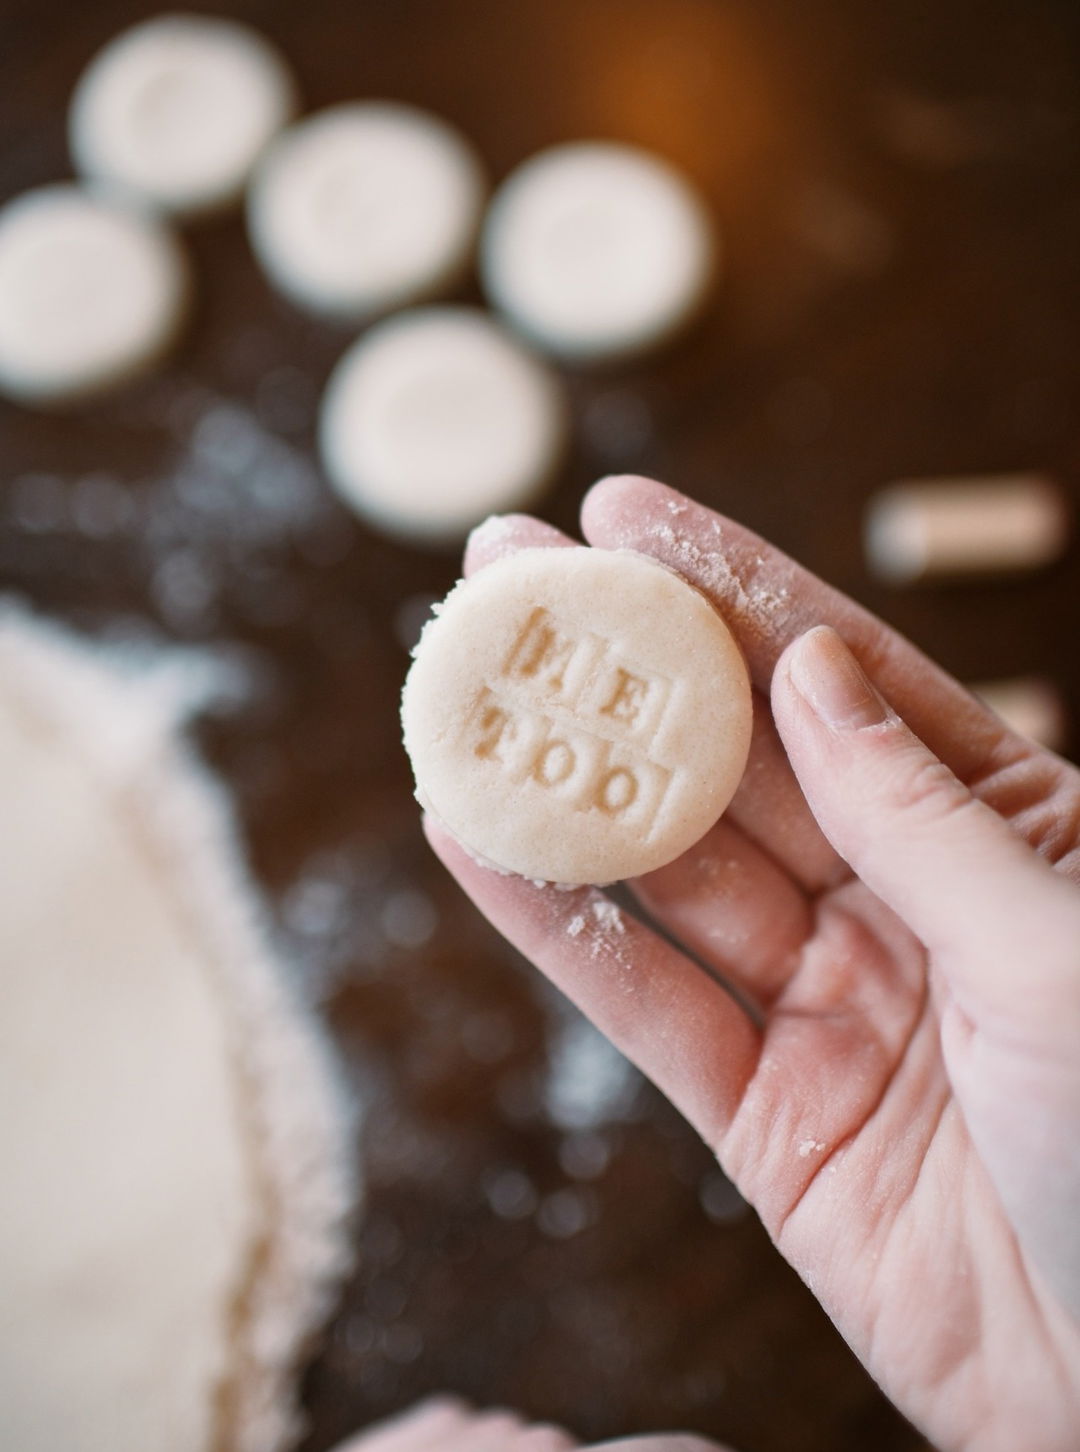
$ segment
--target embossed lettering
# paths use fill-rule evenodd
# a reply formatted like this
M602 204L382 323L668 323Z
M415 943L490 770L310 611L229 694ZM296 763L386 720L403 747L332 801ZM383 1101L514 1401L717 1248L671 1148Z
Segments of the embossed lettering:
M633 727L638 724L650 687L650 682L616 665L614 669L615 680L613 688L605 704L600 707L601 713Z
M479 713L478 726L480 738L473 747L474 755L482 759L501 757L500 747L504 738L508 733L512 734L513 720L509 712L496 704L489 704L482 707Z
M555 739L546 742L536 756L533 763L532 772L533 778L544 786L554 787L568 780L575 770L577 763L577 755L565 740Z
M523 629L515 641L504 667L504 674L533 680L551 692L560 692L564 689L566 673L578 644L573 638L561 633L556 629L548 612L539 606L530 615Z
M587 631L565 630L556 613L539 606L528 613L494 678L481 690L461 727L469 752L501 773L509 787L556 796L571 810L598 813L647 838L656 828L672 781L673 772L654 758L654 747L676 684L668 676L637 668L632 658L621 655L618 643Z
M595 805L606 814L614 816L619 815L630 808L638 797L639 791L637 777L627 766L619 766L605 773L598 785L595 798Z

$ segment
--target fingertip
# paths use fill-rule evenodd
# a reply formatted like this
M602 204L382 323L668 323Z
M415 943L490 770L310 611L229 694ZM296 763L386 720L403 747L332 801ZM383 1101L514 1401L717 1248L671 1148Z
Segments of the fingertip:
M429 845L435 853L447 866L460 855L465 855L464 850L442 822L431 812L425 809L421 815L421 826Z
M664 489L663 485L638 473L611 473L596 482L581 501L581 528L587 542L603 547L613 547L613 542L625 536L642 510L642 505L652 489Z
M780 684L786 685L790 683L791 668L794 662L802 657L806 650L814 651L823 638L835 637L842 640L831 626L823 624L817 624L794 636L784 647L777 658L772 677L772 686L774 690Z
M781 701L793 697L799 701L804 700L804 693L799 689L798 680L801 672L805 675L806 663L835 656L838 652L850 654L850 649L836 630L825 624L815 624L790 640L782 650L774 666L770 686L770 696L774 711Z
M430 811L425 810L422 815L422 829L432 850L452 875L461 883L466 875L473 879L480 874L503 881L525 881L485 860L461 842L441 820Z
M580 516L584 536L590 543L603 547L618 547L616 541L640 520L641 510L664 496L683 502L683 497L659 482L645 476L626 474L605 476L592 485L582 500Z
M533 516L521 513L490 516L472 530L466 543L463 568L466 576L501 558L527 548L564 547L576 543L555 527Z

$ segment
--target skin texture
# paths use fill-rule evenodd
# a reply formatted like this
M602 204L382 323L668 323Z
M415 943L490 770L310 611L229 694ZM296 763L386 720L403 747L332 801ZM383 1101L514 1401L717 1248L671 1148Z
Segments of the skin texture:
M482 869L429 821L431 844L483 912L661 1087L704 1137L871 1373L942 1452L1075 1452L1080 1434L1080 773L1017 735L900 636L748 531L647 479L602 480L583 502L583 535L594 547L640 549L678 570L712 599L740 640L756 687L756 728L749 769L730 809L705 839L675 863L631 885L648 911L731 986L725 989L635 919L612 931L588 910L598 890L556 891ZM480 527L466 553L469 571L518 547L566 543L550 526L519 517Z

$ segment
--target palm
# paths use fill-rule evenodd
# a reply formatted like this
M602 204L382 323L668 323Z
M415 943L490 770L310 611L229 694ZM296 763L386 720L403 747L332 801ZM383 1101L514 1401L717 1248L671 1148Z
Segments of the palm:
M1079 1417L1080 1331L1030 1270L969 1133L987 1129L965 1118L952 1092L941 1032L952 1056L964 1052L964 1029L916 938L848 869L823 836L786 760L765 698L773 667L787 641L821 620L832 623L879 668L878 678L917 732L969 784L1064 871L1077 875L1078 842L1052 824L1080 821L1080 780L1070 767L1011 738L992 716L886 628L746 532L644 483L606 514L584 519L592 543L646 549L711 593L741 640L758 693L751 764L726 817L685 857L633 885L639 903L681 950L633 917L613 922L594 889L557 893L483 871L435 830L434 844L481 908L663 1088L709 1143L864 1362L902 1407L946 1448L1065 1448ZM551 529L528 521L508 546L564 543ZM1068 1145L1076 1129L1063 1121L1060 1144ZM482 544L468 563L484 563Z
M879 935L882 906L859 884L852 882L819 897L815 924L764 1024L761 1057L721 1146L725 1162L756 1205L782 1253L798 1268L868 1366L895 1399L944 1446L970 1446L986 1424L1025 1429L1031 1448L1042 1446L1033 1430L1060 1399L1060 1364L1067 1357L1076 1367L1078 1344L1058 1343L1063 1317L1046 1310L971 1141L942 1060L938 1011L928 990L923 948L894 922Z

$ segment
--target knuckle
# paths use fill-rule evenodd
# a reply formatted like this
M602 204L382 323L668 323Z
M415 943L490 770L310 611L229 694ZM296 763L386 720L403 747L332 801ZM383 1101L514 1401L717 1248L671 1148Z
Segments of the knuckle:
M972 798L947 766L929 753L920 743L905 748L901 757L893 766L888 791L895 808L926 822L937 822L962 810L972 803Z

